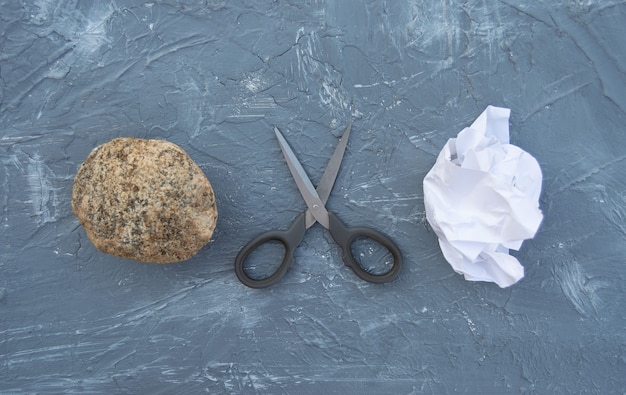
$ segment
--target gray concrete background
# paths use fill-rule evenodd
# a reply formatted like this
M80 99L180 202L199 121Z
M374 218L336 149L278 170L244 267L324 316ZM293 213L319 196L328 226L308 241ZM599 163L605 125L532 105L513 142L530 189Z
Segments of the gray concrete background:
M0 392L13 393L399 393L622 393L626 387L625 281L626 277L626 76L626 5L624 1L388 1L317 0L151 1L0 0L0 201ZM488 104L512 108L511 140L537 158L545 174L541 205L546 217L536 237L515 254L526 268L526 278L504 290L493 284L465 282L444 260L424 215L422 180L445 142L474 120ZM220 216L214 240L189 262L164 266L126 261L96 251L69 207L72 185L77 168L95 146L121 136L166 139L183 147L203 170L215 188ZM342 169L328 204L349 225L371 225L391 235L405 254L406 265L398 281L383 286L364 283L342 265L338 249L321 226L310 229L296 255L296 265L280 284L268 290L251 290L237 282L232 263L239 248L260 231L286 227L304 206L271 132L274 125L281 127L314 182L318 181L340 133L352 118L355 124Z

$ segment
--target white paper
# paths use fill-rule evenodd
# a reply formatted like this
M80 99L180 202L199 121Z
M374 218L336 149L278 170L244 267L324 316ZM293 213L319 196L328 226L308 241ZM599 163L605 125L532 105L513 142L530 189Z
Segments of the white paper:
M424 179L424 196L427 220L437 234L443 255L457 273L463 274L466 280L495 282L502 288L512 285L524 277L524 269L518 260L509 254L509 249L519 250L524 240L533 238L543 218L538 202L541 190L542 172L535 158L517 146L509 144L509 109L488 106L469 128L465 128L454 138L449 139L439 155L435 164Z

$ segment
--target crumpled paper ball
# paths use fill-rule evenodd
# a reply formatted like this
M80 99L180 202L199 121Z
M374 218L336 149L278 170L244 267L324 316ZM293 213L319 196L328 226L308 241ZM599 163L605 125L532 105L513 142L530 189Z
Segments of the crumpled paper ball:
M437 235L443 255L457 273L463 274L466 280L494 282L504 289L524 277L524 268L517 259L509 254L509 249L519 250L523 241L534 237L543 218L538 201L541 193L542 177L540 166L535 158L520 148L509 143L509 109L488 106L469 128L465 128L454 138L449 139L423 181L425 206L427 220Z

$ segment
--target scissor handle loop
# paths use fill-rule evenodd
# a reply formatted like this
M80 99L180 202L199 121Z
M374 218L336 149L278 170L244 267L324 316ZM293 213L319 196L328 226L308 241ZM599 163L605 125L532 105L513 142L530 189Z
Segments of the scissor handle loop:
M295 219L287 230L276 230L265 232L259 235L246 244L239 252L235 259L235 271L238 278L244 285L253 288L265 288L273 285L280 281L293 264L294 260L294 252L303 239L306 231L305 218L305 213L301 213ZM244 269L244 265L247 258L256 248L270 241L279 241L285 246L285 254L282 262L275 272L268 277L261 279L255 279L249 276Z
M342 249L342 257L345 264L352 269L357 276L366 281L379 284L394 281L399 275L403 262L403 258L399 249L393 241L383 233L368 227L348 227L333 213L329 211L329 230L334 240ZM393 266L388 272L381 274L373 274L364 269L353 256L351 247L353 242L360 237L369 238L375 240L387 249L393 255Z

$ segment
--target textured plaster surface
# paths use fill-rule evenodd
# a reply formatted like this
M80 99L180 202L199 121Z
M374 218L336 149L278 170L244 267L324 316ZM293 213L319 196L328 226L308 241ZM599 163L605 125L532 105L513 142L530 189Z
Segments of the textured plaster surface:
M150 1L2 0L0 11L0 393L362 393L621 393L626 387L626 153L625 1L397 1L316 0ZM545 217L538 234L515 254L525 267L526 278L506 290L492 284L467 282L444 261L435 236L425 220L422 181L445 142L471 123L489 104L512 108L511 141L536 157L545 175L541 203ZM171 265L144 264L103 254L90 243L71 210L72 180L92 148L118 137L165 139L182 147L201 168L215 189L219 217L213 241L187 262ZM265 290L248 289L236 280L232 263L240 247L261 231L284 228L305 208L274 139L273 126L279 126L316 184L341 133L351 120L354 126L341 171L327 205L348 225L370 225L390 235L404 252L405 266L397 282L380 286L362 282L341 263L340 252L320 225L310 229L296 254L296 264L280 284Z

